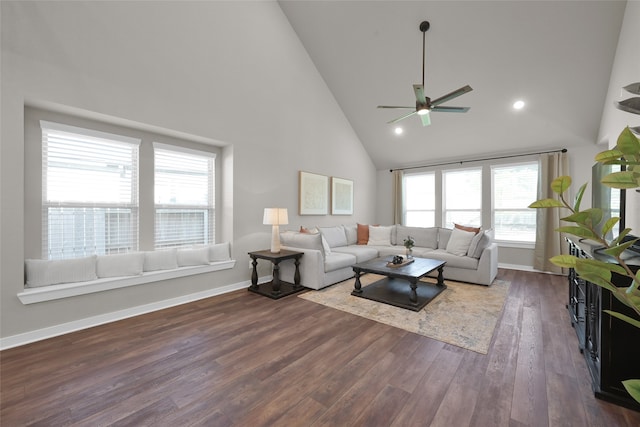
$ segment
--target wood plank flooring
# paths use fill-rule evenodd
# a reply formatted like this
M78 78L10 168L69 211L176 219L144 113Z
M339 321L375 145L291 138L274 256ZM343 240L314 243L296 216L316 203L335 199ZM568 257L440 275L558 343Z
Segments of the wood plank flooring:
M329 308L292 296L276 301L243 290L4 351L0 353L0 425L7 426L310 426L640 426L640 413L593 398L588 372L565 308L567 285L565 277L501 269L497 278L511 281L510 291L488 355L483 355Z

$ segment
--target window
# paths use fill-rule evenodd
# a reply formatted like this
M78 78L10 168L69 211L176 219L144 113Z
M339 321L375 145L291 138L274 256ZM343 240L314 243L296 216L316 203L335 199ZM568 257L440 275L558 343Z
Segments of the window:
M404 176L404 199L405 201L404 224L410 226L431 227L435 226L435 172L407 175Z
M527 206L537 199L538 177L538 162L524 163L492 167L493 211L493 224L496 240L524 242L535 242L536 234L536 211Z
M42 138L42 171L43 259L75 258L95 254L109 254L138 250L138 152L140 140L41 120Z
M154 143L155 197L155 248L214 243L214 200L215 154L202 151L193 150L164 144Z
M481 226L482 190L482 168L475 168L473 169L453 170L443 171L443 222L445 227L449 228L453 228L455 223L471 226Z

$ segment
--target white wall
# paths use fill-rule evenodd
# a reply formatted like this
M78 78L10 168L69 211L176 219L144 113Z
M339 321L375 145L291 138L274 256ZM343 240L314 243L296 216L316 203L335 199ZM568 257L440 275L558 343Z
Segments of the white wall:
M0 221L0 338L10 336L249 280L247 252L268 247L271 229L261 224L263 207L276 206L289 208L290 229L302 224L319 225L374 221L376 173L373 165L276 2L0 2L2 30L1 82ZM180 134L195 141L224 145L221 161L223 176L220 240L232 240L235 269L26 306L21 304L15 295L23 289L25 243L25 183L24 108L26 104L82 115L89 118ZM318 216L304 217L297 216L298 170L352 179L356 190L353 217Z
M638 51L638 43L639 39L638 30L640 23L640 1L628 1L626 8L610 79L609 87L599 133L599 140L611 147L615 146L620 132L627 126L640 126L640 116L619 110L614 107L614 102L623 100L637 95L630 94L621 88L640 80L640 61ZM640 231L640 194L632 190L627 190L627 197L625 225L634 230L633 234L639 235Z

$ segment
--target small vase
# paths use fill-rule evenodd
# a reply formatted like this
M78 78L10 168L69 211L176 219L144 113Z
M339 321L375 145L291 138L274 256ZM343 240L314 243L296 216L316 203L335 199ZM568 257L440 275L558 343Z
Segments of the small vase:
M406 253L407 259L411 259L413 257L412 254L412 248L406 248Z

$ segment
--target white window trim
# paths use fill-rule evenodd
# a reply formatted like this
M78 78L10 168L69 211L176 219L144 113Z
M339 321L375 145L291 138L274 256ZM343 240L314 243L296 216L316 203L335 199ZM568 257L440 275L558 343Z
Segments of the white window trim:
M225 261L213 262L207 265L181 267L176 269L144 272L142 275L136 276L97 279L90 281L69 283L45 286L33 288L26 288L16 295L24 305L54 300L133 286L200 274L234 268L236 260L227 260Z

